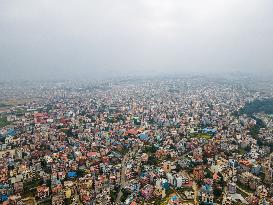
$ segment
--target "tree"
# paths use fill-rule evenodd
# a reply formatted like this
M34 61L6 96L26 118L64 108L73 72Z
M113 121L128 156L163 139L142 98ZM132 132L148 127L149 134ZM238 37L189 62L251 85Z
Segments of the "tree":
M75 172L77 172L77 176L80 177L84 177L86 173L85 170L81 169L79 169Z
M159 160L153 155L152 155L148 157L148 162L146 162L150 165L158 165L159 164Z
M248 152L252 151L251 150L251 147L248 145L249 146L245 147L245 151Z
M222 192L222 190L218 188L217 188L213 189L213 191L214 195L218 198L221 196Z
M110 192L111 202L114 202L116 200L117 194L116 190L111 190Z

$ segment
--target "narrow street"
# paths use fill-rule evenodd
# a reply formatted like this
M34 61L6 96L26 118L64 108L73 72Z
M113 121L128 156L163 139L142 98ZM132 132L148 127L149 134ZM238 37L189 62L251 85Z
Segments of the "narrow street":
M28 197L21 200L23 201L23 202L27 204L33 205L37 205L38 204L35 199L35 197Z
M120 183L120 187L119 192L116 199L115 204L118 205L120 204L120 200L122 195L122 189L124 188L126 181L125 173L126 169L126 162L131 154L134 154L137 150L137 148L132 148L134 149L125 154L125 156L124 156L121 164L122 170L121 169Z
M237 185L236 188L244 193L249 196L250 195L253 193L248 192L245 190L241 188Z
M197 186L195 182L193 182L193 186L192 187L194 191L194 204L197 205L198 205L198 190Z
M125 154L122 160L121 165L122 170L121 171L120 182L120 186L119 191L117 197L115 201L115 205L120 205L120 201L122 194L122 189L125 187L126 183L125 170L126 172L126 162L130 157L130 156L135 154L138 150L137 146L136 148L135 146L132 150ZM193 188L195 192L195 204L198 204L198 191L196 185L197 184L192 185L195 186L195 189ZM190 150L182 155L182 157L185 157L193 152L193 150ZM200 146L204 146L206 144L204 143Z
M115 204L118 205L120 204L120 199L122 195L122 190L124 186L125 182L125 172L126 168L125 165L127 158L129 154L129 151L124 157L121 164L122 169L121 172L120 183L120 187L119 192L116 199Z

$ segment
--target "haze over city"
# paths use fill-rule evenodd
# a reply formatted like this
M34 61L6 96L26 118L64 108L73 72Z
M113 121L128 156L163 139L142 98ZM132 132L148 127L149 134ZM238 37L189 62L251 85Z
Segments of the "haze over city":
M273 205L273 33L273 0L114 0L0 0L0 204L5 205Z
M206 1L196 0L190 1L172 0L168 1L148 0L133 1L129 0L108 1L104 0L96 1L38 0L1 0L0 5L0 80L19 79L68 79L95 78L134 75L155 75L193 73L222 73L235 72L271 75L273 71L273 28L272 24L273 14L273 2L269 0L210 0Z

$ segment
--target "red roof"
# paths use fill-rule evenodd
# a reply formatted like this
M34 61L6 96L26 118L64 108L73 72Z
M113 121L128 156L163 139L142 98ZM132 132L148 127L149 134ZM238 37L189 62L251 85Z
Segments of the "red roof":
M97 152L88 152L87 155L87 157L93 157L97 156Z
M40 117L46 117L48 115L44 113L35 113L34 116L35 118Z
M127 134L137 135L138 133L138 131L134 129L131 129L127 131Z

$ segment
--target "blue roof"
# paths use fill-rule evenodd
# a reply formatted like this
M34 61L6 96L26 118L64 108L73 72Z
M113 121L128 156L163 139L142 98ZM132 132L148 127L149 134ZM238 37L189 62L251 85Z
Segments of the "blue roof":
M217 131L213 128L204 128L203 130L205 133L210 132L216 133L215 132Z
M212 191L212 187L210 185L206 184L202 186L202 190L205 192L211 192Z
M7 135L15 136L16 134L15 130L10 128L11 129L8 129L7 133L9 134Z
M162 187L165 189L169 189L169 183L166 181L162 183Z
M147 176L147 173L145 172L143 172L139 175L142 177Z
M115 145L121 144L121 143L117 141L113 141L112 144Z
M173 201L176 201L177 200L177 196L175 194L172 198Z
M139 138L142 140L147 141L149 138L147 134L143 133L139 135Z
M58 148L60 149L58 150L64 150L66 148L63 146Z
M67 174L69 178L72 178L77 177L77 173L75 172L68 172L68 174Z
M8 196L6 195L0 195L0 198L2 202L8 200Z

